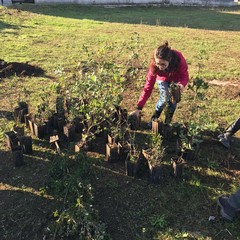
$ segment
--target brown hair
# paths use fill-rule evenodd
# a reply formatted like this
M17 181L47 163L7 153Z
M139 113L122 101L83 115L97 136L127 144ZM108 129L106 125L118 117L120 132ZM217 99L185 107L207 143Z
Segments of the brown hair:
M180 60L176 53L169 47L168 41L165 41L165 43L154 50L153 56L150 63L150 67L152 70L154 74L155 74L158 69L158 68L155 64L155 58L156 58L168 61L169 63L169 67L168 67L170 71L173 71L177 69L179 65Z

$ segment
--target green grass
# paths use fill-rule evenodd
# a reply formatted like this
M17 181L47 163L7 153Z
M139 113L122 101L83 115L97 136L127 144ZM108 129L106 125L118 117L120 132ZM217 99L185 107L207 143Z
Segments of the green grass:
M16 209L6 204L17 198L19 202L22 197L11 199L13 191L6 195L3 190L7 185L21 189L23 184L39 193L45 182L50 162L55 155L53 151L48 149L48 143L34 139L34 156L27 158L27 165L20 169L12 169L10 154L6 149L4 139L4 132L10 130L14 123L7 118L11 113L13 107L20 99L24 100L23 87L29 87L29 99L32 103L31 108L35 108L43 92L50 98L48 84L65 81L55 72L62 68L67 70L67 74L74 71L79 61L89 60L83 49L84 45L96 54L95 59L99 58L99 50L108 54L106 57L121 65L124 73L128 65L131 53L139 54L140 69L136 78L132 77L127 83L122 103L129 111L133 110L144 83L149 60L155 47L167 39L174 50L180 50L187 59L191 82L197 74L198 64L202 63L201 75L208 83L212 80L238 82L240 77L240 8L160 7L118 7L112 8L92 6L66 5L39 5L23 4L8 8L0 7L0 58L8 62L28 62L44 69L46 75L39 77L20 77L14 76L0 80L0 155L3 160L0 166L1 178L1 195L6 200L2 206L9 206L11 218L17 223L14 229L10 228L12 221L7 218L7 207L2 209L3 216L1 220L5 226L4 239L19 239L19 227L22 235L29 238L34 230L33 240L42 238L46 231L45 214L32 231L28 226L30 220L34 220L40 209L32 203L32 215L27 219L24 214L29 204L28 198L25 194L24 202L19 205L23 207L18 219L14 218ZM93 169L97 177L93 179L95 205L103 222L107 224L107 230L114 240L185 239L239 239L239 218L233 223L225 222L218 217L214 222L207 221L210 215L217 215L215 208L217 196L224 193L230 193L239 187L239 172L226 169L222 164L229 154L235 157L239 156L239 139L236 138L231 152L221 148L215 140L203 143L202 154L197 161L189 162L184 181L177 182L169 173L171 168L169 161L165 163L166 170L163 184L156 186L148 183L147 179L134 179L126 177L122 166L108 165L102 160L104 156L100 155L98 159L94 159ZM228 85L224 87L211 85L206 92L206 99L198 103L202 108L198 114L191 116L192 92L186 89L173 121L186 122L193 119L207 124L209 137L214 136L239 116L239 88ZM147 122L158 98L158 91L155 89L144 110L143 122ZM143 144L149 131L143 129L137 133L139 141ZM56 205L51 201L52 208L46 213L48 217ZM46 223L52 222L50 216ZM204 54L199 54L204 49Z
M1 20L0 24L1 34L1 45L4 46L0 51L1 56L4 56L6 61L27 61L40 63L46 69L51 72L59 66L68 66L77 62L80 58L81 45L86 44L92 47L101 46L108 42L116 42L119 47L128 43L133 33L136 32L140 35L141 43L145 48L139 48L140 60L148 62L153 48L160 44L165 40L168 39L172 47L183 52L189 63L190 73L193 74L196 70L196 57L203 43L209 57L205 71L206 78L215 78L219 79L237 77L240 75L239 70L239 58L236 54L240 50L239 41L239 34L235 34L239 29L239 7L227 9L218 9L166 7L107 8L101 7L85 7L73 5L49 5L22 5L16 7L23 11L11 10L13 15L8 13L7 9L1 9ZM123 52L118 58L122 59L126 58ZM65 9L63 14L62 8ZM17 54L15 49L18 49Z

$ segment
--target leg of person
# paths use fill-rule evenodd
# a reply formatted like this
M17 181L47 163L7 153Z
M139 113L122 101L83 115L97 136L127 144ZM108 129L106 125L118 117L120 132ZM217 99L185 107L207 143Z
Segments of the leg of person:
M148 125L149 125L150 128L152 124L152 121L157 120L160 116L162 112L170 98L169 89L169 83L164 81L157 81L158 86L160 95L158 102L157 101L155 112L154 112Z
M240 118L238 119L229 126L226 131L226 134L231 136L235 134L240 128Z
M230 148L230 142L231 136L235 134L240 128L240 118L239 118L228 127L225 133L219 135L219 140L226 148Z
M240 188L237 192L229 196L224 195L219 197L217 201L217 203L220 208L220 212L223 218L228 219L226 220L232 221L234 218L238 213L240 209Z
M176 109L177 105L176 103L172 103L171 101L167 104L166 109L165 124L170 124L172 120L172 118Z
M168 82L164 81L157 81L158 86L160 95L159 98L158 102L157 102L155 111L153 115L157 116L158 119L160 115L165 107L169 101L170 99L169 88L170 84Z

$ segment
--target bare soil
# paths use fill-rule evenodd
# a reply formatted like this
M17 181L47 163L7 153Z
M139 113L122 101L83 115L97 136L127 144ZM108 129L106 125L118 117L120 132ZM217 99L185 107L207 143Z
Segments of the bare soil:
M40 67L31 65L27 63L11 62L8 63L1 59L0 60L0 78L7 78L11 76L39 76L44 74L44 70L41 68Z
M239 80L235 80L231 81L232 80L221 81L217 80L213 80L208 83L211 85L216 86L216 87L219 91L219 95L227 99L235 99L240 97L240 87Z

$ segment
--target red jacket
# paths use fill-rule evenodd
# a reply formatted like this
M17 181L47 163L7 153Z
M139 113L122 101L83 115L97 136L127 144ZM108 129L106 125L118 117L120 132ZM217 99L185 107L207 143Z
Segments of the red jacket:
M174 82L182 84L184 86L186 86L188 82L189 78L188 71L188 67L185 59L181 53L175 50L173 51L177 54L180 59L180 61L178 69L170 72L160 71L159 68L155 74L154 74L152 69L150 68L149 67L148 73L146 77L146 82L137 104L138 108L143 108L146 102L150 96L154 87L156 80L166 81L170 82Z

